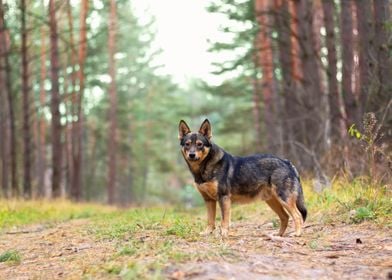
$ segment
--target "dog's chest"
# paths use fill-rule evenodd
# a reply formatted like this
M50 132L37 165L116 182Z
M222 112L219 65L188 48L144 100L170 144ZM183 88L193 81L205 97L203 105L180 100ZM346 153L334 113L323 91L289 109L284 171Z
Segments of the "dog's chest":
M218 185L217 181L211 181L207 182L199 184L195 183L195 186L204 198L207 199L217 200L218 198L218 194L217 196L218 190Z

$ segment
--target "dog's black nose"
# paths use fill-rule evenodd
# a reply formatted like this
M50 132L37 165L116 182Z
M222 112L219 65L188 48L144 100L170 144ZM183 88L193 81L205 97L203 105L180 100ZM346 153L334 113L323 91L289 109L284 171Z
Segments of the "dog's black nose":
M194 159L196 155L197 154L191 153L189 154L189 158Z

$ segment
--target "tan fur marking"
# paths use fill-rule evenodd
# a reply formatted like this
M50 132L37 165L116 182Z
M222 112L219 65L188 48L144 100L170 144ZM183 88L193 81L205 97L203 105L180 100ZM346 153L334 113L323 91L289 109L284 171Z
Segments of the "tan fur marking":
M213 229L215 229L215 225L216 209L216 201L210 200L211 201L206 201L207 211L208 217L208 226Z
M199 162L203 161L208 154L210 150L210 148L208 147L204 147L203 151L196 151L196 155L199 159L198 162Z
M206 200L205 202L207 210L207 225L204 231L201 232L200 235L208 235L214 232L215 228L216 207L216 201L212 200Z
M275 213L279 216L280 220L280 226L279 235L282 237L288 225L289 217L289 216L285 210L284 209L282 205L279 201L276 196L272 196L271 199L267 200L266 202Z
M291 197L288 198L288 203L287 203L290 209L289 211L292 213L292 216L294 220L295 226L295 234L296 236L300 236L302 232L303 219L296 205L296 201L297 197L295 194L292 194Z
M230 225L231 217L231 199L228 197L227 197L222 200L221 205L222 218L221 225L221 233L223 238L227 237Z
M285 209L292 218L294 220L295 230L295 236L300 236L302 232L303 219L296 205L297 195L297 193L291 193L289 198L287 199L287 203L280 199L276 193L275 189L273 192L274 196L278 199L279 202Z
M239 203L249 203L258 200L263 200L265 201L271 199L272 195L271 189L267 187L261 186L261 189L257 195L251 197L251 196L244 195L232 194L231 197L232 202Z
M191 161L188 159L188 155L186 151L183 149L181 149L181 151L190 168L191 168L191 171L196 173L199 172L200 164L205 158L208 154L210 149L209 147L205 147L203 152L201 151L196 151L196 157L200 159L196 161Z
M217 200L218 184L218 182L216 181L210 181L212 182L207 182L200 184L195 184L197 189L202 195L205 199L211 199L215 201Z

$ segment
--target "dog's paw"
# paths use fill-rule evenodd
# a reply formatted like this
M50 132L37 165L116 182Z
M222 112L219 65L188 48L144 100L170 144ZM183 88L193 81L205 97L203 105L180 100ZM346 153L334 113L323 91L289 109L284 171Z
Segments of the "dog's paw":
M212 234L214 232L215 228L211 226L208 226L206 229L199 233L200 236L206 236Z
M287 235L290 237L301 237L302 233L301 231L299 232L292 232L289 234Z
M228 236L229 232L228 228L221 228L220 234L221 232L221 237L222 239L226 239Z

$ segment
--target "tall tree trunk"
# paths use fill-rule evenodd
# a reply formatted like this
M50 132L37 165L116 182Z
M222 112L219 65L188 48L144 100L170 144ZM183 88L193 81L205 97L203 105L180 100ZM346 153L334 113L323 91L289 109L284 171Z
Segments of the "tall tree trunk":
M357 102L355 98L354 92L354 81L355 81L353 73L354 67L354 56L353 47L354 43L353 32L353 3L350 1L341 1L341 35L342 55L342 95L344 103L344 111L346 114L346 127L348 127L352 124L358 122L357 118L358 114L358 107Z
M11 65L9 59L10 49L10 45L9 32L4 19L4 5L1 0L0 1L0 6L2 10L3 37L4 38L3 43L4 44L2 48L5 52L3 56L5 69L5 87L4 89L6 93L7 97L8 104L10 137L9 141L10 149L11 173L11 184L12 196L17 197L19 194L19 185L17 171L17 152L16 129L14 107L14 98L12 90L11 75Z
M59 108L61 101L59 89L59 66L58 43L57 25L56 16L56 9L55 0L49 0L49 17L51 52L50 50L51 58L51 77L52 85L51 104L52 126L52 193L54 197L59 197L61 193L61 189L62 157L61 130L61 118Z
M378 0L373 2L374 8L375 34L374 42L377 61L377 74L378 80L377 89L371 97L370 95L369 106L369 111L376 111L380 108L379 104L387 104L391 97L392 87L392 57L390 53L391 49L391 45L388 46L391 36L391 32L387 25L391 23L390 6L390 1L386 0Z
M262 73L261 86L260 88L262 92L263 97L264 109L265 131L267 135L268 147L270 150L276 141L276 132L274 124L274 111L272 99L276 92L274 84L274 67L272 47L271 38L270 34L271 34L270 26L272 26L271 17L272 5L270 0L256 0L255 5L256 19L258 23L258 33L256 39L257 50L258 54L258 67L260 67Z
M324 94L321 87L321 80L317 54L318 50L314 48L317 45L314 38L313 27L313 19L312 15L313 9L312 1L308 0L300 0L295 2L295 7L298 20L298 37L300 48L300 54L302 66L302 71L304 74L302 78L302 85L304 92L302 102L304 106L303 110L306 110L307 114L306 118L304 122L306 126L306 133L302 135L303 143L314 150L318 150L325 146L322 127L321 129L320 123L323 123L323 108L321 108L321 102L323 94Z
M46 120L44 115L43 110L47 105L45 86L46 74L46 35L45 28L43 25L41 28L41 44L40 67L40 103L41 113L39 117L39 134L38 157L38 197L43 197L45 194L45 174L47 166L46 153Z
M288 1L288 11L290 18L289 32L290 36L291 48L290 52L292 56L292 76L297 86L302 80L303 76L301 67L300 50L300 46L298 38L299 29L298 25L299 25L297 12L296 7L296 1L285 0L282 0L284 4L287 1Z
M21 41L22 69L22 81L23 103L23 131L24 153L24 174L23 193L25 198L31 198L31 138L30 115L30 102L29 98L30 90L29 84L28 55L27 40L26 17L26 0L21 0L21 32L22 32L21 36L22 42Z
M76 200L80 200L81 196L82 188L82 130L83 120L82 109L82 105L84 86L84 65L87 52L87 27L86 23L88 8L89 0L84 0L81 2L80 25L80 29L78 59L79 68L78 72L79 90L79 94L74 93L74 98L73 100L76 111L77 116L73 123L72 130L72 144L73 172L71 190L72 197Z
M9 185L9 156L8 152L9 148L9 141L8 118L8 109L7 94L6 90L2 90L0 96L0 101L1 105L0 110L1 134L0 140L1 148L0 146L1 165L2 167L1 174L2 182L1 180L2 191L3 197L8 197ZM8 55L7 44L6 32L4 24L4 12L2 0L0 0L0 88L6 89L6 82L5 75L6 77L4 58Z
M371 1L365 0L355 0L356 7L357 11L357 23L359 39L359 70L360 78L359 76L360 84L359 109L359 114L358 118L361 119L366 110L368 97L374 90L374 87L372 83L372 79L374 78L374 71L375 61L373 61L373 57L372 42L374 34L373 29L373 23L372 8Z
M8 139L9 141L7 122L8 124L7 115L7 104L5 95L1 94L0 97L0 121L1 125L0 129L0 133L3 137L0 137L0 142L1 174L1 185L2 193L3 197L8 198L9 181L8 174L9 176L8 164L9 166L8 157L9 159L8 150ZM3 70L0 70L0 87L4 89L4 79ZM2 58L1 56L3 53L0 48L0 67L3 68Z
M253 119L254 129L255 145L255 149L258 151L262 150L261 149L261 136L260 115L260 98L259 91L260 93L259 86L259 82L256 74L255 74L252 80L253 92L252 100L253 104ZM255 59L254 65L258 65L258 64Z
M252 84L253 90L252 99L253 105L252 109L253 113L253 121L255 144L255 148L258 152L261 148L261 140L262 138L260 118L260 84L258 74L260 72L259 59L259 39L257 35L254 39L253 48L254 46L253 57L253 62L255 69L254 77L252 79Z
M67 98L67 110L67 118L67 123L63 129L65 137L64 138L64 146L65 154L64 152L66 171L66 188L69 192L70 199L79 200L75 197L74 184L74 172L73 157L74 159L73 150L73 143L74 133L73 129L75 120L76 112L76 104L77 94L76 85L77 73L76 69L77 59L77 49L75 45L74 34L74 20L72 12L71 0L66 0L66 12L68 21L69 35L70 63L67 62L66 68L71 67L72 71L70 75L71 89L70 98L68 98L69 94L66 90Z
M295 89L296 78L299 78L299 67L295 67L294 62L298 60L295 56L297 54L294 50L294 45L298 45L297 40L292 40L295 36L297 32L294 23L292 11L290 13L289 1L285 0L275 0L275 24L278 35L279 61L282 74L282 90L281 98L284 100L277 100L283 105L279 106L285 110L280 109L279 112L282 112L282 130L284 142L282 154L290 157L297 161L300 161L295 155L295 147L293 144L295 140L295 131L300 130L300 124L295 120L298 116L298 95ZM297 70L298 74L294 74Z
M326 46L328 51L328 55L327 57L328 61L327 76L328 82L329 102L331 130L331 134L333 141L343 138L345 133L345 126L341 111L341 99L339 95L337 76L337 58L336 45L335 26L334 13L335 9L334 2L327 0L323 0L322 3L324 15L324 21L326 32Z
M117 104L116 81L116 70L114 57L115 51L116 25L117 19L116 4L116 0L110 0L110 7L109 30L108 46L109 52L109 75L111 79L109 87L109 121L108 146L108 180L107 184L108 198L108 203L112 205L115 201L116 171L116 162L117 140Z

